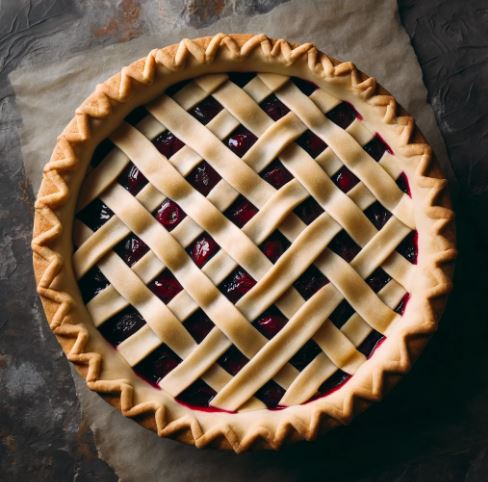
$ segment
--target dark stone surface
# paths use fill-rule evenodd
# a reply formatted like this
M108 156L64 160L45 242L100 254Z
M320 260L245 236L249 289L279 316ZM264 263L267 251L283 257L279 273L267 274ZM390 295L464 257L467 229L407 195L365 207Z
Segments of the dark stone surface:
M488 8L485 0L458 1L454 0L399 0L400 14L422 66L425 82L460 186L456 201L460 252L453 293L439 331L409 376L380 404L358 418L354 425L336 431L316 444L300 444L276 454L247 454L250 467L284 466L291 480L370 481L459 481L478 482L488 480L488 322L484 301L486 290L488 223L486 219L488 191ZM5 0L0 3L0 184L0 373L0 480L13 481L116 480L111 468L98 459L90 430L83 426L69 366L46 325L34 290L29 248L33 196L24 177L17 129L21 123L7 75L24 57L40 51L73 52L87 46L129 40L148 30L148 17L140 12L159 2L124 0L110 4L90 0L80 3L73 0ZM235 10L251 15L271 10L281 0L264 0L235 2L229 0L185 1L175 3L182 22L197 27L207 25ZM51 40L57 32L67 32L62 43L54 45ZM70 35L74 30L92 35Z

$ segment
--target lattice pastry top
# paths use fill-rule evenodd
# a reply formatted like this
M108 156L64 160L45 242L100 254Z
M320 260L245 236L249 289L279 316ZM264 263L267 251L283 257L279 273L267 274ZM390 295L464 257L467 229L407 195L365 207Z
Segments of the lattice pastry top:
M339 63L306 44L297 47L264 36L218 35L156 50L103 84L83 103L61 136L46 170L37 202L33 248L38 287L52 328L70 358L80 367L90 388L105 393L120 393L120 410L163 434L201 446L211 443L241 451L258 442L277 447L286 439L312 438L319 429L346 422L359 410L357 401L381 398L386 374L405 372L435 326L451 284L449 263L454 257L451 210L430 151L408 116L400 116L394 99L349 63Z

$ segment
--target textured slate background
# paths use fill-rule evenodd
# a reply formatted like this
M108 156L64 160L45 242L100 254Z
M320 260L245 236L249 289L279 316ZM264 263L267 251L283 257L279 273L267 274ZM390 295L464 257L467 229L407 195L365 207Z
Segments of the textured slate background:
M439 331L412 372L384 402L360 417L353 425L336 431L319 443L298 445L277 454L250 454L260 464L285 466L292 480L365 481L459 481L476 482L488 480L488 320L486 306L488 263L488 107L488 5L486 0L399 0L400 16L418 56L427 89L458 180L455 197L460 252L453 293ZM159 17L150 14L161 2L141 0L104 1L98 0L0 0L0 306L0 481L117 480L111 468L98 459L91 432L82 422L69 368L43 318L34 290L29 250L33 196L24 178L17 128L21 123L7 75L25 56L46 50L59 55L92 45L126 41L158 26ZM179 22L197 27L209 25L234 11L256 16L287 0L174 0L168 4ZM54 33L62 33L64 42L52 42Z

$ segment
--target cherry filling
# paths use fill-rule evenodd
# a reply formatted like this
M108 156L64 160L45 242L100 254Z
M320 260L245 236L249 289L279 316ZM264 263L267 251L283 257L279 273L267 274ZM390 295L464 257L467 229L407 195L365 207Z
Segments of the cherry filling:
M189 111L191 115L201 122L202 124L206 124L212 120L223 108L221 104L211 96L209 96L194 107Z
M167 130L160 134L152 141L155 146L165 157L170 158L184 146L184 143L175 136L171 132Z
M166 304L172 299L183 289L181 285L174 276L168 269L164 269L149 285L149 287L153 293L157 296Z
M318 389L318 395L311 400L328 395L336 391L344 385L352 376L348 374L339 369L336 372L323 383L322 383Z
M410 197L411 197L411 192L409 182L407 177L405 173L402 172L398 178L397 178L396 182L399 188Z
M264 385L256 392L256 398L260 399L269 409L277 409L284 408L279 405L279 402L285 394L285 390L272 380L270 380Z
M267 257L274 263L275 263L278 259L286 250L290 246L290 242L278 231L274 231L260 246L260 248Z
M234 83L240 87L243 87L253 79L256 75L254 72L232 72L228 74L230 80Z
M379 134L375 134L372 140L362 147L371 157L377 161L381 159L385 152L390 152L388 153L393 154L392 150Z
M357 348L358 351L362 353L368 358L372 356L374 352L381 344L385 340L385 336L375 330L373 330L366 338Z
M221 179L221 177L206 161L202 161L190 172L186 178L191 185L202 194L206 196Z
M253 325L265 336L270 339L274 336L284 327L288 320L277 310L269 310L269 311L261 315L258 319L253 322Z
M269 164L259 175L264 179L276 189L278 189L293 179L292 175L278 159L276 159Z
M261 102L260 106L272 119L276 121L287 114L290 110L273 94Z
M219 249L219 247L212 237L206 233L204 233L194 240L187 249L187 251L197 266L201 268L214 256Z
M240 195L231 205L224 213L231 221L239 227L244 226L253 216L257 214L258 210L254 205L249 202L246 198Z
M291 77L292 82L307 96L311 95L314 91L318 89L318 87L315 83L296 77Z
M417 264L418 252L418 233L416 230L410 232L399 245L396 250L409 261L413 264Z
M94 152L90 163L93 168L97 167L104 159L110 152L114 148L114 144L108 139L104 139L96 148Z
M94 231L98 230L101 226L107 222L113 215L113 212L99 199L97 198L89 204L78 213L77 216L82 222Z
M311 223L320 215L325 211L322 208L312 197L309 197L294 209L295 214L301 218L307 225Z
M130 162L121 174L117 180L119 183L133 195L135 196L148 182L146 178L132 162Z
M167 345L163 344L158 347L141 361L132 368L138 375L149 383L159 389L158 383L182 361Z
M331 241L328 246L329 248L348 262L352 261L353 258L360 252L360 248L348 234L345 230L341 230Z
M352 105L348 102L342 102L331 110L327 112L326 117L345 130L356 118L361 120L361 117Z
M208 411L222 411L217 409L213 409L209 407L211 400L215 397L216 393L211 387L202 380L198 379L176 397L176 400L182 404L191 408L199 410L204 409L208 409Z
M383 228L383 227L390 218L392 214L387 210L377 201L376 201L368 207L364 212L367 217L368 217L375 227L379 230Z
M232 151L237 155L241 157L248 151L257 140L257 137L244 127L243 125L238 126L224 142L229 148Z
M114 251L130 266L131 266L142 258L149 250L148 246L139 238L135 234L130 234L114 247Z
M324 142L310 130L306 130L295 142L306 151L311 157L315 158L322 152L327 148L327 144Z
M102 324L99 328L99 330L104 337L114 346L116 346L133 334L145 325L145 322L141 315L132 307L128 307L118 313Z
M343 192L347 192L351 189L360 181L346 166L342 166L331 178L333 181Z
M219 286L220 291L232 302L235 303L251 289L257 282L242 268L236 268Z
M326 285L329 281L316 267L312 265L295 281L293 285L302 296L307 300L321 288Z
M231 374L236 375L249 360L234 346L232 346L218 359L218 363L227 371Z
M183 322L185 327L198 344L207 336L214 326L212 322L202 310L198 309Z
M320 347L312 340L310 340L290 359L290 363L299 370L303 370L321 351Z
M154 214L155 218L169 231L173 230L182 220L186 215L184 212L176 203L169 199L165 199L158 209L157 208Z
M109 285L108 281L99 269L99 268L95 266L86 273L78 282L83 301L87 303L93 298L100 292Z

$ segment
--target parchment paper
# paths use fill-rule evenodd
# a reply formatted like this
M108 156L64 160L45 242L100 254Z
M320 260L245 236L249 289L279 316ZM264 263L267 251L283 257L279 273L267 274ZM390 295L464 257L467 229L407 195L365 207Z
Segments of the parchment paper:
M407 35L400 24L395 0L299 0L284 4L263 15L251 17L230 16L202 30L174 25L165 31L163 21L160 35L144 36L126 43L88 50L72 57L49 62L30 59L10 75L23 121L21 136L25 170L35 192L38 188L43 164L48 160L57 136L72 116L75 109L94 88L97 82L104 80L125 65L146 54L150 49L175 42L184 37L200 36L220 32L264 32L271 36L287 38L296 41L312 41L323 51L344 60L351 60L362 70L376 77L414 117L431 144L446 173L451 177L451 171L442 138L436 124L432 110L426 102L426 91L422 81L422 74ZM248 454L241 456L213 451L199 451L169 440L160 440L154 434L122 416L98 396L87 389L85 384L73 370L75 382L85 420L93 430L100 457L112 466L122 481L182 480L214 481L219 480L245 481L300 480L299 469L291 470L289 460L286 464L279 454Z

